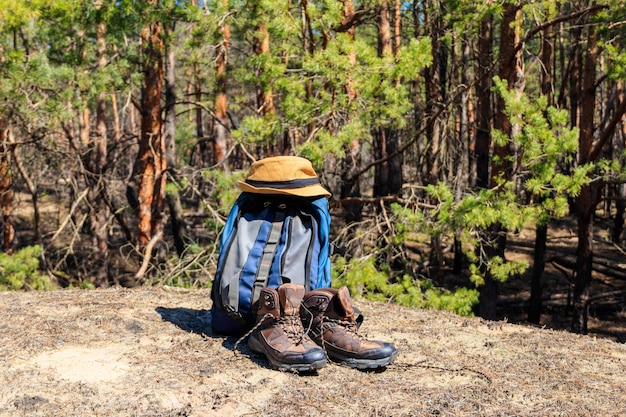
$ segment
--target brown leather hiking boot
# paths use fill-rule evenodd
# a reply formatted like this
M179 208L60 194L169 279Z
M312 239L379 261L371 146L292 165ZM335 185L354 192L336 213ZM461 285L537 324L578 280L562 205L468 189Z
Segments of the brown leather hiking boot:
M257 315L257 328L251 333L248 343L251 350L265 355L273 368L282 370L311 371L322 368L327 362L327 357L325 351L314 343L304 330L299 314L301 301L305 291L302 285L284 284L276 289L265 288L261 290L259 301L259 309Z
M373 369L387 366L397 357L397 350L392 344L374 340L369 340L357 334L357 324L349 292L346 287L342 287L338 290L331 288L320 289L311 291L305 294L301 307L301 315L304 327L311 329L311 338L319 345L324 347L330 359L358 369Z

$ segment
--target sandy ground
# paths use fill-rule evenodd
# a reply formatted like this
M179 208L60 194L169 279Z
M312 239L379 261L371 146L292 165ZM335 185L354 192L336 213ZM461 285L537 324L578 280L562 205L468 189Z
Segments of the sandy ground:
M400 353L396 361L382 372L362 372L330 363L314 375L301 375L270 370L265 359L251 353L244 342L237 354L232 350L237 339L212 335L209 291L162 288L114 289L102 290L63 290L48 292L0 292L0 416L17 416L132 416L187 417L230 416L626 416L626 345L609 340L474 318L462 318L450 313L406 308L395 305L355 301L367 318L360 331L366 336L394 342Z

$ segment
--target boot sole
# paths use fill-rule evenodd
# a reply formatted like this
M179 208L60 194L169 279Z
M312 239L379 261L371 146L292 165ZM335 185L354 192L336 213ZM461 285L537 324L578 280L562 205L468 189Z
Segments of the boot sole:
M269 354L265 349L265 345L260 342L256 336L252 335L249 338L248 345L251 350L257 353L264 355L268 361L272 369L287 371L308 372L320 369L327 364L327 360L324 359L309 363L287 363L278 361Z
M353 357L345 356L334 354L329 354L329 358L333 361L356 369L363 370L376 369L388 366L397 357L398 353L396 350L394 353L387 357L376 359L358 359Z

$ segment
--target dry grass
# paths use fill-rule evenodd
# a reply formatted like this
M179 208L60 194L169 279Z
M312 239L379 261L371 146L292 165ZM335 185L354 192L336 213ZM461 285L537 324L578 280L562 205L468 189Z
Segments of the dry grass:
M264 358L251 355L245 344L237 356L231 351L236 339L213 335L210 331L209 292L205 290L178 290L163 288L90 290L67 290L42 293L0 293L0 416L52 417L95 416L439 416L626 416L626 394L623 387L626 373L626 345L608 340L473 318L462 318L449 313L404 308L394 305L356 301L367 317L361 331L369 336L394 342L400 352L398 359L383 372L361 372L331 363L314 375L299 375L269 370Z

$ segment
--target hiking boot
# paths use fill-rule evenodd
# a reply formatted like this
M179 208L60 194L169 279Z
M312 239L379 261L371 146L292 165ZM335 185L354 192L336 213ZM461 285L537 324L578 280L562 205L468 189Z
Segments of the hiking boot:
M327 288L310 291L305 294L301 307L301 316L305 328L310 328L311 338L319 345L324 347L330 359L357 369L373 369L388 366L397 356L397 349L390 343L374 340L368 340L357 333L358 328L354 310L348 289L344 286L339 289Z
M305 291L303 286L291 284L284 284L276 289L265 288L260 291L259 306L257 317L257 328L251 333L248 343L251 350L264 354L273 369L300 371L311 371L319 369L327 364L327 356L324 350L315 344L305 332L299 314L301 301Z

